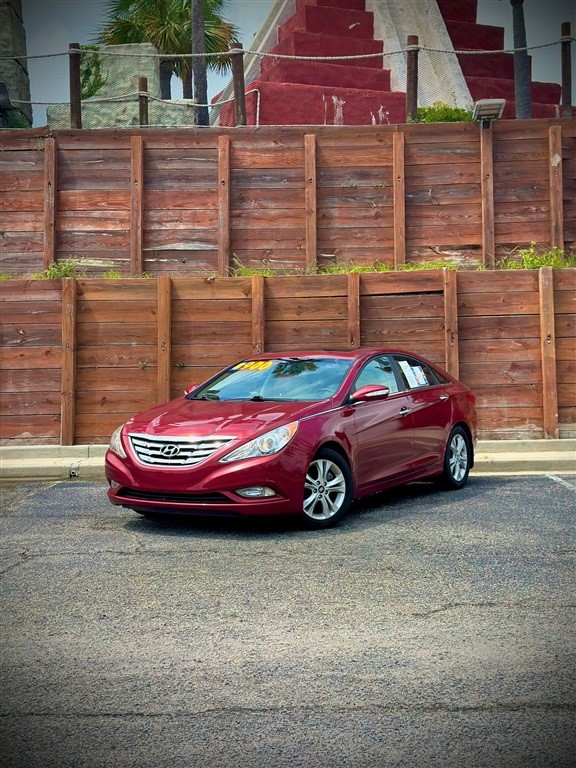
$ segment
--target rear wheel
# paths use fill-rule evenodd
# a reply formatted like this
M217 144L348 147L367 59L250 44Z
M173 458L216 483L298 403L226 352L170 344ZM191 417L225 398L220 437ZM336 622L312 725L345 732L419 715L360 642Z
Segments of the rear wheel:
M448 489L459 489L463 487L467 481L471 465L471 450L468 437L464 429L460 427L455 427L450 434L447 444L445 452L443 473L440 478L441 485Z
M352 487L353 483L350 469L346 461L336 452L329 449L322 449L311 463L306 474L304 489L304 498L302 516L304 522L308 527L316 529L330 527L338 523L345 515L349 509L352 498Z

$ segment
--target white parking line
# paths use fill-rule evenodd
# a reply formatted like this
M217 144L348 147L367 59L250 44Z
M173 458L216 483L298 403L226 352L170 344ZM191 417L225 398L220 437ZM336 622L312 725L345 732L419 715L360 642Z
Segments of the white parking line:
M555 475L545 475L549 478L562 485L563 485L568 488L573 489L574 487L573 485L561 478Z

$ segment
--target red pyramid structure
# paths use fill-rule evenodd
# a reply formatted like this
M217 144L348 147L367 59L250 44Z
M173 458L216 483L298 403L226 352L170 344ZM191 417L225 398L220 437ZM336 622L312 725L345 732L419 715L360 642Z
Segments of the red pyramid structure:
M384 53L394 53L396 49L385 50L386 42L374 38L374 14L366 9L366 0L295 0L295 13L277 27L277 42L261 60L259 75L245 86L247 125L359 125L404 123L406 119L406 93L391 89L391 71L384 66L394 61ZM458 62L472 102L482 98L503 98L507 101L504 117L515 117L514 88L514 54L498 52L479 55L462 53L458 55ZM501 51L504 47L504 28L477 24L477 0L437 0L438 7L454 49L465 51ZM561 86L554 83L532 83L533 117L558 117L561 94ZM233 103L222 106L219 122L223 126L235 125ZM273 58L277 54L288 58Z

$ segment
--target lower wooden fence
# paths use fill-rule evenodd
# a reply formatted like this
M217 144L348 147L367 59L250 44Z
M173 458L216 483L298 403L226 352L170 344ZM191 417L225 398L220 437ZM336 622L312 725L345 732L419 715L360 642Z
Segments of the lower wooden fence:
M495 439L576 437L576 269L554 270L553 269L467 272L440 270L408 272L278 277L117 279L12 280L0 283L1 334L0 399L2 444L82 444L107 442L112 431L135 412L181 394L188 385L199 382L237 359L264 351L284 352L299 349L343 349L364 346L393 345L420 353L461 378L477 395L480 437Z

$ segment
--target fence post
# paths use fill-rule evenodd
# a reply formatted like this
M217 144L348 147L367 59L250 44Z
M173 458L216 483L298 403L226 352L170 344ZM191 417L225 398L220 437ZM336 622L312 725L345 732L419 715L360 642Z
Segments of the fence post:
M259 354L265 352L265 328L266 324L265 317L265 279L263 275L252 275L251 280L252 316L252 346L254 354Z
M483 129L479 123L480 157L481 189L482 235L482 264L486 269L495 269L495 252L496 248L495 239L494 192L494 169L493 146L493 131Z
M230 137L222 134L218 139L218 261L217 270L219 277L228 276L230 267L230 232L231 228L230 221Z
M143 272L143 204L144 196L143 139L141 135L131 136L131 176L130 199L131 204L130 219L130 273L132 277L137 277Z
M543 397L543 430L545 439L558 439L559 432L558 425L558 387L556 353L555 322L554 279L554 270L550 267L541 267L539 271L540 336L541 346L542 383Z
M56 138L46 137L44 147L44 213L43 228L44 234L43 257L43 265L45 270L54 262L56 253L56 228L57 206L57 151Z
M361 347L361 299L360 295L361 285L360 273L349 273L347 277L347 298L348 316L347 320L348 328L348 348L353 349Z
M139 114L139 126L148 126L149 122L148 111L148 81L146 77L139 77L138 82Z
M550 241L553 248L564 248L563 198L562 126L556 125L549 128L549 181L550 203Z
M233 81L235 116L236 126L246 126L246 120L245 86L244 73L244 55L241 43L237 42L233 42L229 45L231 50L236 49L237 52L231 54L231 58Z
M317 180L316 157L316 138L314 134L306 134L304 138L305 144L305 217L306 257L306 268L310 271L316 271L317 265Z
M562 88L562 98L561 102L562 106L561 115L564 117L572 117L572 75L571 44L573 41L571 34L571 22L564 22L561 26L561 66Z
M443 269L443 275L445 342L445 368L449 373L457 378L459 377L459 346L458 323L458 301L457 270Z
M82 129L81 101L80 59L80 44L76 43L69 43L69 78L70 100L70 124L72 129Z
M169 275L160 275L157 280L157 346L158 358L157 381L157 403L160 404L170 399L171 395L171 320L172 298L172 282Z
M412 35L407 36L407 72L406 95L406 122L417 122L418 96L418 66L419 40L418 36Z
M405 134L401 132L394 132L393 137L393 215L394 237L394 269L396 270L406 263L406 203L405 180Z
M62 278L62 348L61 371L61 424L60 445L73 445L75 434L75 400L76 378L76 278Z

